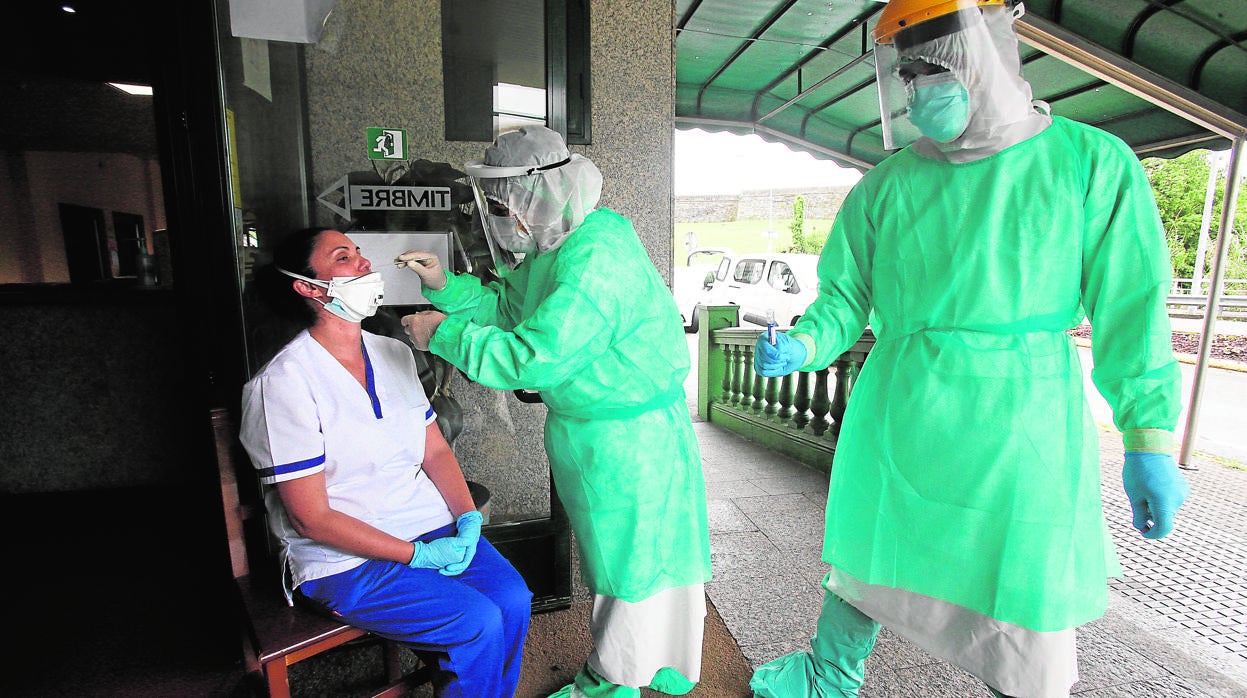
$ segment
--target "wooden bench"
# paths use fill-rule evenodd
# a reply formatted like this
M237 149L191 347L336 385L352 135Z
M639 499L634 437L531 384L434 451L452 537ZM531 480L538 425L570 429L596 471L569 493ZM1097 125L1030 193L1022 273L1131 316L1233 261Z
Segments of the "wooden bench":
M211 414L231 564L243 616L242 645L245 668L249 674L261 677L269 695L275 698L290 697L288 669L291 665L349 642L371 637L369 633L302 606L287 604L276 575L251 574L252 562L276 569L265 543L267 532L263 503L259 499L257 486L254 501L246 501L239 486L239 465L250 466L238 440L236 426L228 410L215 408ZM421 661L416 671L406 675L402 672L399 643L378 638L383 647L386 675L384 684L370 695L376 698L401 695L418 685L431 681L437 671L428 654L417 653Z

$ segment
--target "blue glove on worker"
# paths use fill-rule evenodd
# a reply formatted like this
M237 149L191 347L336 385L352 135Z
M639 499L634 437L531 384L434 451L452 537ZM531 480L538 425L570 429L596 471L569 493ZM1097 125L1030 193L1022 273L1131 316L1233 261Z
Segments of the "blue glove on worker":
M454 540L462 541L465 545L465 552L462 562L453 563L440 570L442 574L451 576L460 574L469 566L475 554L479 540L483 517L479 511L474 510L462 514L457 520L456 525L458 533Z
M769 341L767 332L760 334L756 343L754 355L754 370L764 377L777 377L789 374L804 366L807 360L807 350L804 344L785 333L775 333L776 344L772 346Z
M427 542L414 541L415 550L408 566L412 568L437 569L443 574L447 574L446 568L463 562L467 551L467 543L457 537L448 536Z
M1126 452L1122 477L1125 490L1133 512L1133 526L1147 539L1160 539L1172 532L1174 515L1190 493L1190 487L1178 469L1173 457L1167 454Z

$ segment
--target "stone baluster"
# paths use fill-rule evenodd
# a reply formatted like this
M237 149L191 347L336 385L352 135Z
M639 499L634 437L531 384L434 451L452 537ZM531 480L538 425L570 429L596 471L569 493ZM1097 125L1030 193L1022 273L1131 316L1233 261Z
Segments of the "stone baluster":
M781 423L786 423L793 417L793 390L794 378L791 373L782 377L779 382L778 397L778 401L779 405L777 415Z
M779 407L778 390L779 379L774 377L767 377L765 380L764 394L765 402L764 414L769 418L773 418L777 415Z
M814 434L821 437L829 428L827 417L830 407L830 399L828 393L828 369L824 368L815 372L815 385L811 401L812 419L811 428Z
M752 411L759 414L763 412L764 404L763 394L765 388L766 378L753 370L752 360L748 366L749 371L753 378L752 383L752 387L750 393L753 399L752 404L748 405Z
M833 363L835 370L835 384L830 406L830 413L832 424L829 436L837 438L840 428L847 401L848 375L849 362L844 354Z
M733 406L740 405L742 401L742 357L745 350L741 347L728 345L724 350L732 356L731 369L731 398L730 402Z
M721 402L726 405L731 403L733 395L732 381L734 373L734 361L735 357L731 346L722 346L723 365L724 369L723 373Z
M845 354L835 361L836 373L836 382L831 407L831 414L833 419L832 436L839 437L848 398L858 369L858 362Z
M835 420L832 430L832 435L838 437L840 433L840 427L844 422L844 410L848 408L849 395L853 390L853 384L857 382L857 375L862 365L855 357L845 354L835 361L835 397L832 403L832 415Z
M795 394L793 400L794 411L793 424L799 430L804 430L810 421L809 407L810 408L809 372L797 372Z

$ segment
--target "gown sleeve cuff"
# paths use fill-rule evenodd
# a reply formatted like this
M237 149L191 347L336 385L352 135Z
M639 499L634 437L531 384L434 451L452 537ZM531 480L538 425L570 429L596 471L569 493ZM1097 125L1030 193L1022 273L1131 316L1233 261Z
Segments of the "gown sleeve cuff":
M1128 429L1123 432L1124 452L1145 453L1154 453L1171 454L1175 448L1175 440L1172 432L1164 429Z
M468 323L467 319L461 316L449 315L438 327L430 338L429 345L430 352L454 363L459 359L455 352L461 345L462 334Z
M815 358L815 347L813 338L805 334L798 333L796 334L790 334L792 338L797 340L805 347L807 359L805 363L799 370L805 370Z
M436 290L431 289L426 286L422 290L423 295L436 306L452 304L464 294L466 289L464 284L457 274L444 272L446 279L446 284L442 289Z

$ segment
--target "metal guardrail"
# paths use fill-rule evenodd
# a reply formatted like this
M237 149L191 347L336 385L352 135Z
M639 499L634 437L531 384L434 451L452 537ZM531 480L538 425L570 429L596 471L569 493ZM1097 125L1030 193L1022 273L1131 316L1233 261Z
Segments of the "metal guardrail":
M1195 318L1201 318L1205 315L1209 300L1207 295L1172 294L1167 297L1166 303L1170 310L1169 314L1174 317ZM1247 319L1247 296L1223 296L1218 299L1218 319Z
M1211 278L1205 277L1200 280L1199 289L1194 289L1194 278L1172 278L1170 293L1174 295L1207 295L1211 285ZM1222 279L1222 291L1223 295L1247 297L1247 279Z

